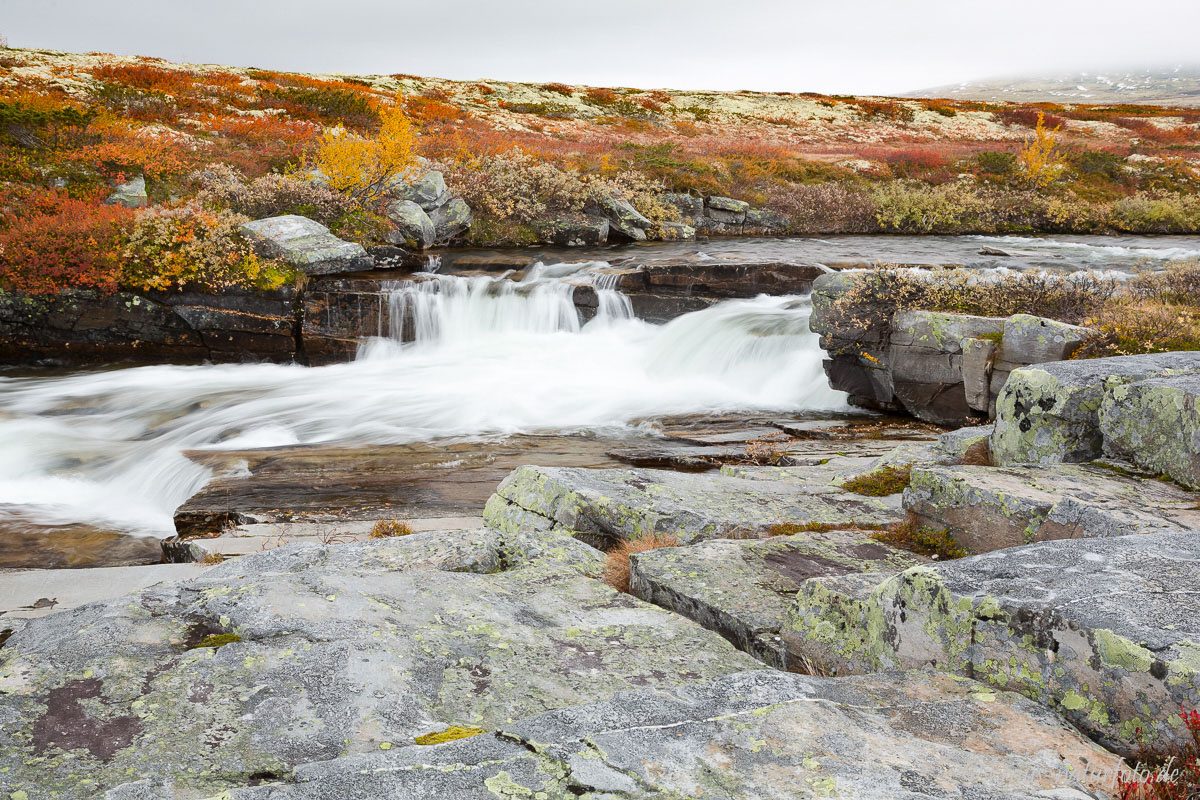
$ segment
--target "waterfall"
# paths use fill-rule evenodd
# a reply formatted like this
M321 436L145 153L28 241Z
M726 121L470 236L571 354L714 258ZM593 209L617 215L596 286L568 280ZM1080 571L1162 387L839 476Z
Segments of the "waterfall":
M610 265L604 262L547 266L537 262L518 280L513 280L514 270L495 276L471 276L419 273L412 280L389 282L382 287L388 292L388 338L396 342L412 342L423 344L471 341L483 336L515 332L541 333L578 332L583 328L573 295L580 286L591 286L597 294L598 308L593 324L605 324L634 317L630 300L616 288L621 277L619 273L602 271Z
M534 266L518 277L423 274L390 289L386 335L372 338L354 362L312 368L271 364L141 367L34 377L0 377L0 523L45 525L87 523L111 529L170 535L174 508L210 480L210 472L185 456L187 450L229 450L324 443L388 444L521 433L598 432L617 437L633 435L636 421L677 414L751 412L781 413L844 408L844 395L828 388L816 336L808 331L809 300L791 296L726 301L659 326L634 319L628 299L616 288L620 277L603 263ZM596 292L597 314L583 326L572 296L582 285ZM412 336L401 343L406 324Z

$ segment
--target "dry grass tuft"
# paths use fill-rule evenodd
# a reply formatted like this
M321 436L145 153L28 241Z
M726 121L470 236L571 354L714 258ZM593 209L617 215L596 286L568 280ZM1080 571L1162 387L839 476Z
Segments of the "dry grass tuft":
M630 593L630 556L633 554L666 547L674 547L680 545L679 538L670 534L650 534L635 540L624 540L608 552L603 574L603 580L617 590L626 593Z
M894 524L879 532L872 534L871 538L886 544L938 560L953 560L969 555L969 551L959 545L947 529L933 529L923 525L914 517L910 515L904 522Z
M375 539L390 538L410 535L415 532L407 523L394 520L379 520L373 527L369 535L369 539Z
M869 473L864 474L843 483L842 488L847 491L864 496L880 497L902 492L910 483L912 465L896 466L886 465Z

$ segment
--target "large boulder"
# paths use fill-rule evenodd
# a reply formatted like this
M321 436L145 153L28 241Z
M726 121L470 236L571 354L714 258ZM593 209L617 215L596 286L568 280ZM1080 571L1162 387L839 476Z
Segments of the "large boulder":
M686 219L696 220L704 217L704 198L693 195L678 193L667 193L662 196L663 201L676 207Z
M241 231L254 245L257 251L266 257L282 259L295 268L309 275L321 275L367 269L374 265L362 245L345 241L333 235L324 225L299 215L284 215L247 222L241 226Z
M1099 424L1105 453L1132 462L1194 489L1200 489L1200 373L1181 376L1152 379L1113 387L1106 393L1099 410Z
M550 530L565 533L604 549L626 540L634 540L650 534L670 534L685 542L707 539L769 534L779 524L844 527L882 525L899 518L896 507L874 498L851 494L833 485L814 482L804 472L777 472L764 481L712 473L692 474L646 469L588 469L523 466L514 471L499 485L484 509L485 524L505 531Z
M1017 314L1005 319L999 355L1001 361L1010 364L1032 364L1070 359L1087 340L1095 336L1095 332L1088 328L1026 314Z
M1194 534L1152 533L1108 538L1049 541L911 569L894 576L847 575L805 582L783 636L789 650L827 673L845 674L920 667L953 671L1003 689L1014 690L1056 710L1099 743L1125 756L1140 757L1143 745L1161 751L1180 746L1188 734L1178 722L1178 709L1195 707L1200 700L1200 578L1200 536Z
M633 689L602 701L554 710L506 724L495 732L431 747L403 747L302 766L288 781L232 791L229 800L307 800L311 798L435 800L496 800L503 797L536 800L659 800L714 797L777 800L797 798L942 798L946 800L1080 800L1101 795L1123 762L1070 730L1056 715L1019 696L951 676L908 673L831 680L756 669L678 689ZM164 794L129 794L110 800L160 800Z
M597 215L588 215L580 219L568 219L552 220L539 226L539 237L550 243L561 246L594 246L606 244L611 226L608 219Z
M752 227L773 230L783 230L787 228L789 224L787 218L780 214L771 210L751 208L747 210L745 218L745 224Z
M110 205L120 205L130 208L142 208L148 206L148 196L144 177L138 176L116 186L114 192L104 201Z
M429 170L424 172L411 181L403 182L396 186L391 187L392 194L400 198L414 203L421 207L424 211L429 212L445 204L452 197L449 193L442 172L435 170Z
M1200 510L1196 510L1196 496L1166 482L1129 477L1099 466L1061 465L1049 470L1042 467L926 466L914 468L904 495L904 507L929 527L948 530L961 545L978 553L1049 539L1105 537L1157 531L1182 532L1200 528Z
M227 561L199 577L31 621L8 639L0 653L0 784L29 798L92 798L139 775L168 780L193 796L210 797L234 785L289 779L297 765L414 746L415 738L462 725L494 730L547 710L607 700L622 691L681 687L759 667L758 662L689 620L622 594L595 579L603 557L589 547L566 537L478 530L419 534L362 544L292 545Z
M1130 356L1046 363L1014 370L997 397L995 430L991 440L992 458L996 464L1082 462L1099 458L1103 449L1098 413L1106 391L1115 386L1156 377L1200 372L1200 353L1188 352Z
M434 223L419 204L410 200L396 200L388 204L387 216L397 228L386 235L386 241L393 245L402 246L410 243L421 249L432 247L437 239L437 233Z
M601 211L611 224L611 229L626 239L634 241L645 241L647 237L646 231L653 226L652 222L634 207L623 197L613 194L603 198L600 203Z
M460 198L454 198L432 211L430 218L434 225L436 241L440 243L446 243L466 232L474 222L472 213L468 204Z
M977 414L969 404L964 386L964 365L963 343L990 334L999 334L1005 323L1005 319L921 311L904 311L893 315L890 328L888 363L894 395L908 411L919 419L937 424L956 425L972 418Z

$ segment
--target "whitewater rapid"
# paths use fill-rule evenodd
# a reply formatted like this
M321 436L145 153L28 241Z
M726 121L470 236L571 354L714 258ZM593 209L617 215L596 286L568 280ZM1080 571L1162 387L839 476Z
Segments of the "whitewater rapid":
M548 432L627 431L639 421L660 416L703 412L833 410L844 408L844 395L827 387L816 336L808 331L809 304L804 297L768 297L724 302L660 326L636 320L602 264L571 268L537 268L522 279L429 275L391 287L392 331L400 331L406 313L418 332L414 343L379 336L367 341L354 362L313 368L293 365L152 366L75 374L63 377L0 378L0 522L26 521L44 525L87 523L110 529L164 536L173 533L172 511L213 477L210 471L184 457L188 449L228 450L322 443L396 444L459 437ZM571 300L572 284L593 284L601 300L596 318L583 325Z

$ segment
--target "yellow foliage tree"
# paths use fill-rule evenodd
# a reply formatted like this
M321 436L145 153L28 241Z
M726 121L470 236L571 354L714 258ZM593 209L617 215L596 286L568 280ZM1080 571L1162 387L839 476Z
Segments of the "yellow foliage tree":
M411 122L405 114L399 97L396 102L380 110L381 126L379 134L374 139L355 135L340 127L329 130L323 135L314 161L316 166L326 177L332 187L360 200L371 200L378 196L393 178L407 178L415 163L414 136Z
M1019 161L1033 187L1038 189L1045 188L1058 176L1065 166L1063 159L1057 149L1058 134L1061 126L1050 129L1045 124L1044 113L1039 112L1036 125L1035 136L1019 154Z

